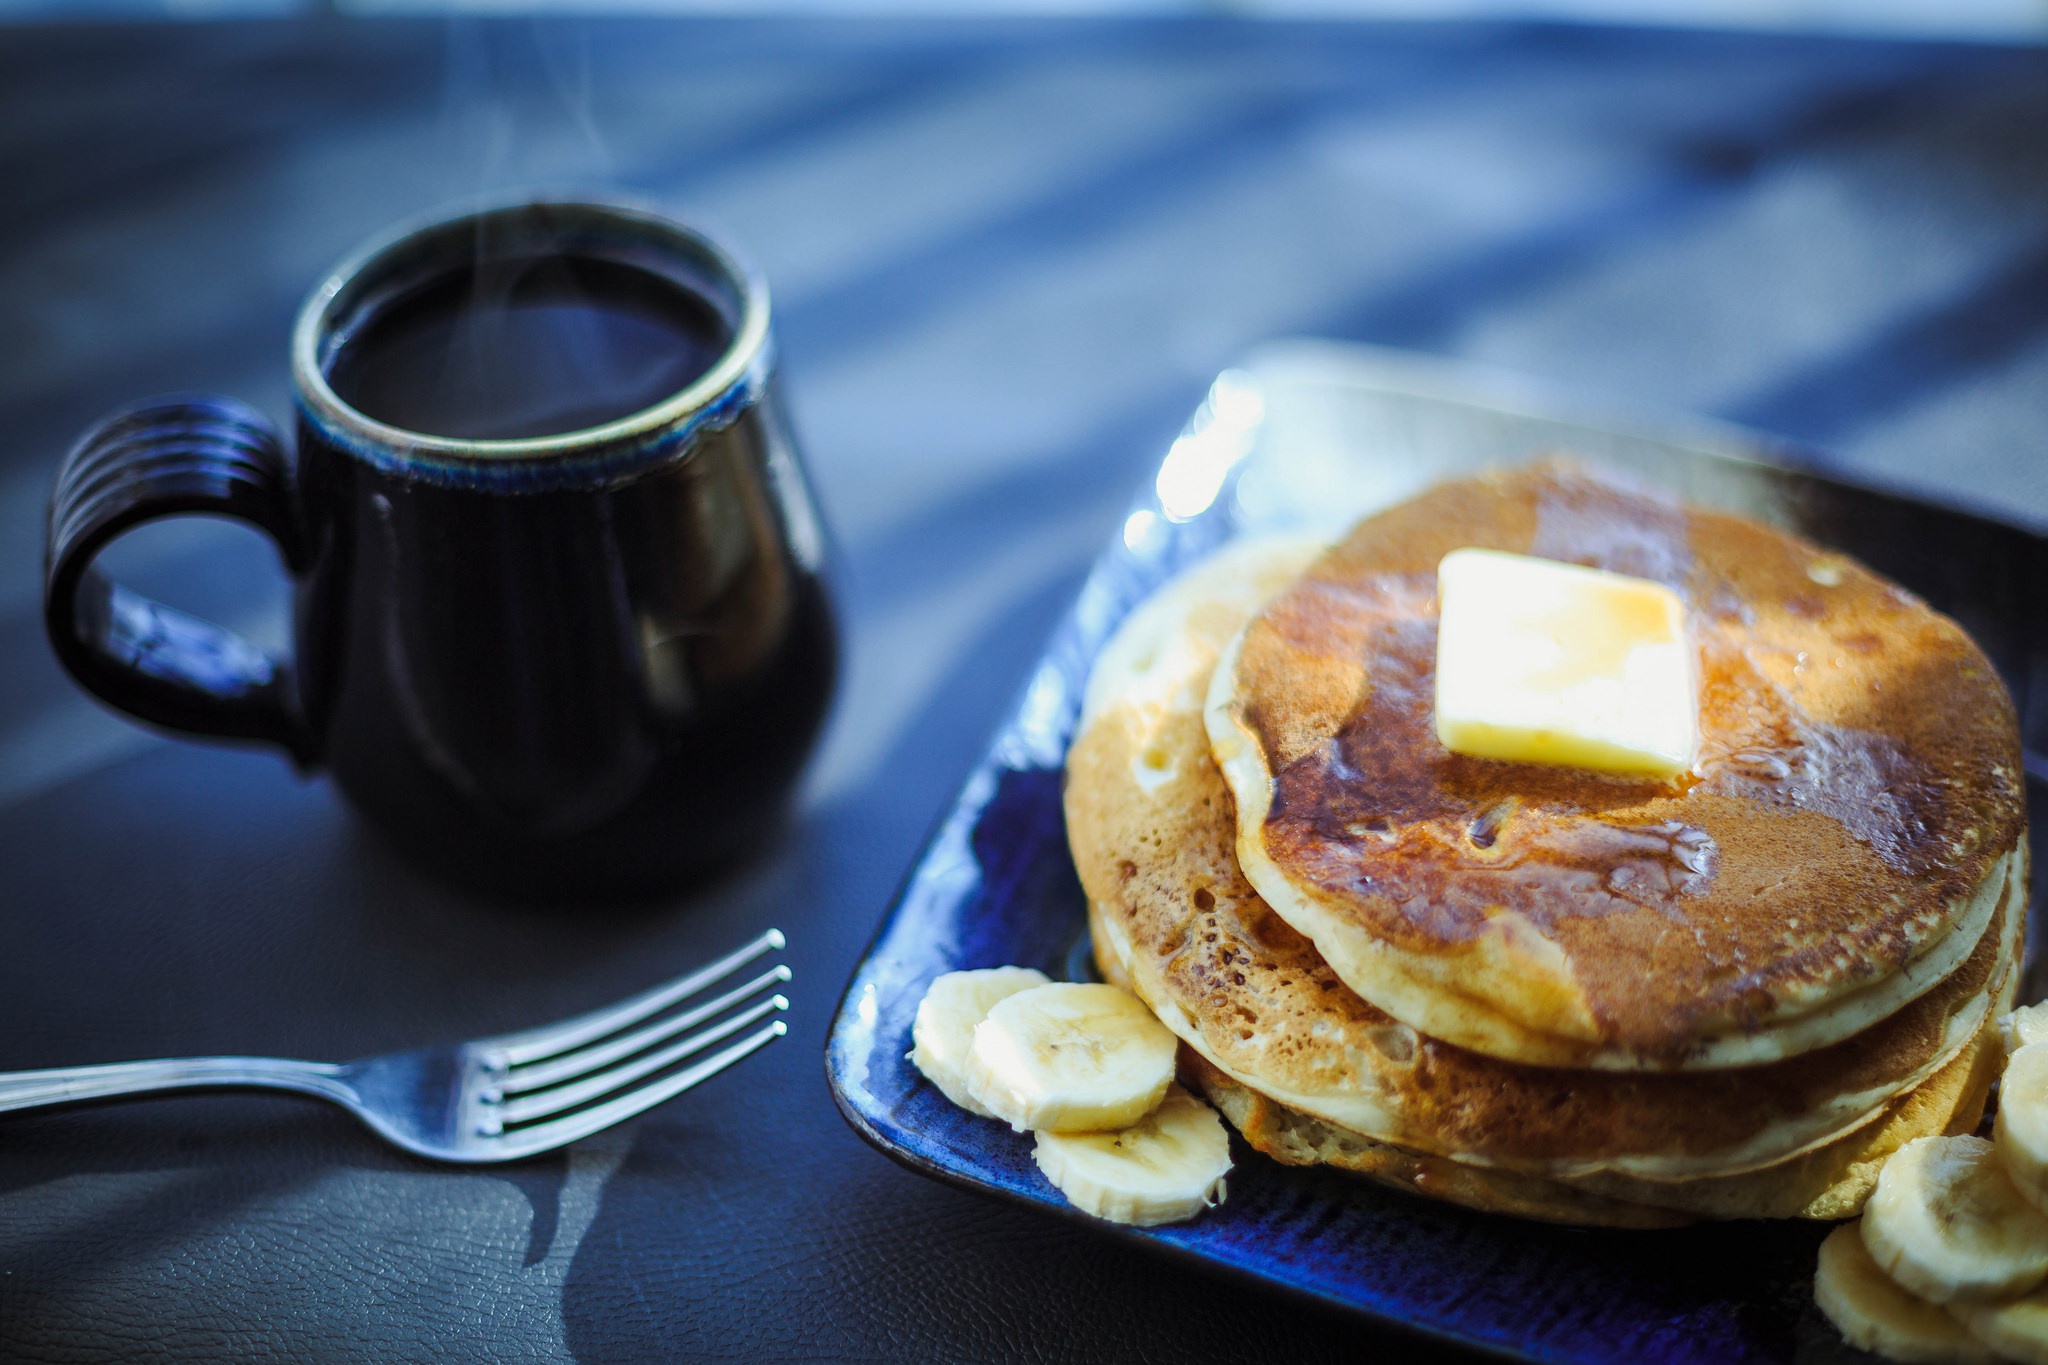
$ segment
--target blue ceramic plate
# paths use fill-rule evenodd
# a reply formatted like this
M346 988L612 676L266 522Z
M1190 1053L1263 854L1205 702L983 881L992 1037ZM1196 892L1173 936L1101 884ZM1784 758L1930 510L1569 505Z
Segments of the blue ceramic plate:
M1330 343L1300 342L1273 346L1220 378L1094 570L997 738L907 881L849 987L828 1042L828 1072L840 1108L863 1137L912 1169L1366 1313L1441 1338L1532 1360L1605 1362L1812 1361L1855 1358L1811 1305L1810 1279L1822 1227L1797 1223L1713 1225L1663 1233L1575 1230L1467 1212L1330 1172L1282 1167L1238 1144L1227 1204L1188 1224L1140 1231L1095 1222L1071 1209L1032 1164L1030 1138L952 1106L905 1061L915 1007L932 978L951 970L1020 963L1069 977L1086 970L1084 905L1061 828L1060 773L1091 659L1127 611L1170 575L1241 533L1304 526L1333 530L1443 478L1560 449L1634 473L1688 497L1785 526L1856 555L1965 623L2023 700L2036 869L2048 863L2048 713L2048 541L2027 531L1794 469L1812 461L1751 434L1715 426L1586 422L1514 381L1420 358Z

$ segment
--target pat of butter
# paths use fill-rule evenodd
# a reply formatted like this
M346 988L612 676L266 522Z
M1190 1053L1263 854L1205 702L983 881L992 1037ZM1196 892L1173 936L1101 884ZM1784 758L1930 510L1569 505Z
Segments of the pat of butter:
M1653 581L1504 552L1467 548L1445 555L1438 569L1440 616L1436 680L1436 731L1442 743L1454 752L1494 759L1571 766L1630 775L1675 776L1690 766L1697 738L1697 706L1691 652L1685 639L1683 603L1669 588Z

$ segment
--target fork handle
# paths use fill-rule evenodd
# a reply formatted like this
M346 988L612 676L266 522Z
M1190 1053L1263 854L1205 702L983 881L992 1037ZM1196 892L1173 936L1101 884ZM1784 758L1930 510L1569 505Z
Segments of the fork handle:
M186 1089L280 1089L307 1094L349 1105L356 1099L342 1065L260 1057L201 1057L167 1059L0 1074L0 1113Z

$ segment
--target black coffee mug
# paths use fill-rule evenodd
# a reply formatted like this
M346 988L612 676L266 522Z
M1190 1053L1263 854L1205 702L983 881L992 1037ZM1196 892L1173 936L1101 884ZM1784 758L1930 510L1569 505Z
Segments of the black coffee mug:
M60 469L49 513L44 608L52 645L74 678L111 705L168 730L281 745L303 767L322 767L388 838L421 862L469 882L552 897L657 891L733 854L775 821L824 717L837 662L819 522L774 385L768 298L760 278L701 232L637 206L560 201L505 204L409 227L360 251L329 273L298 314L290 354L298 418L295 460L265 418L231 399L163 399L113 415L81 439ZM287 660L109 581L92 562L113 537L146 520L182 513L221 514L254 523L274 540L295 583L294 646Z

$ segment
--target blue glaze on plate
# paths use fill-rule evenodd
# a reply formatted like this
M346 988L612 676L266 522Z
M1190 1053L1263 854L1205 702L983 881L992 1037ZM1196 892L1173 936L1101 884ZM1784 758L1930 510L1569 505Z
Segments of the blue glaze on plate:
M1283 1167L1237 1141L1227 1203L1186 1225L1130 1230L1075 1212L1034 1166L1030 1138L954 1107L905 1060L915 1008L932 978L951 970L1017 964L1066 975L1086 911L1064 839L1060 770L1091 660L1126 612L1161 582L1239 533L1316 524L1334 528L1442 478L1546 450L1570 449L1688 496L1781 524L1853 553L1961 618L2016 684L2047 641L2029 586L2048 582L2048 542L2033 533L1789 469L1798 454L1748 434L1703 424L1617 429L1556 416L1556 403L1509 381L1437 362L1327 343L1288 343L1222 379L1085 585L1003 727L908 879L847 990L828 1042L827 1073L840 1108L860 1135L906 1166L961 1186L1043 1208L1144 1246L1190 1257L1438 1338L1525 1359L1584 1362L1807 1362L1857 1359L1810 1302L1815 1249L1828 1228L1814 1223L1733 1223L1651 1233L1572 1229L1466 1211L1332 1171ZM1235 445L1217 440L1219 410L1254 391L1258 418ZM2031 782L2036 868L2043 863L2044 785ZM2045 733L2042 696L2023 717L2023 732L2037 748ZM2030 747L2029 774L2045 771Z

